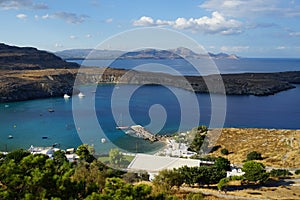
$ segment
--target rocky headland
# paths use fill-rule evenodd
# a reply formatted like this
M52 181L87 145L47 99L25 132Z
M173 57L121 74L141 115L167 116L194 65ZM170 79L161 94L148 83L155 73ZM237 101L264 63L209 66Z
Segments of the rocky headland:
M81 67L79 70L79 64L66 62L53 54L45 51L40 51L34 48L28 47L21 48L0 44L0 102L18 101L42 98L63 96L65 94L78 93L77 85L86 84L109 83L140 84L159 84L177 87L201 93L224 93L232 95L270 95L296 87L292 84L300 84L300 71L292 72L268 73L225 74L220 76L216 75L202 76L189 76L183 77L160 73L144 72L131 70L91 67Z

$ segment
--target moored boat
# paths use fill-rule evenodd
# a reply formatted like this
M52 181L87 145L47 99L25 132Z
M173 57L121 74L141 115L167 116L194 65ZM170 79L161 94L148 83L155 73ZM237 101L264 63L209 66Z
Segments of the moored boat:
M78 95L78 97L83 98L81 97L85 97L85 96L81 91Z
M69 99L71 97L67 94L64 94L63 98L64 96L64 99Z

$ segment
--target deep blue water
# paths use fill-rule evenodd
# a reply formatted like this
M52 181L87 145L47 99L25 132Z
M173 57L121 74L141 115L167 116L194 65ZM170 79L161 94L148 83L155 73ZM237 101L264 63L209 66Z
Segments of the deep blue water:
M213 60L220 73L224 74L233 73L256 72L272 72L295 71L300 71L300 59L282 58L242 58L237 60L233 59L223 59ZM118 68L131 69L143 65L151 63L151 65L143 67L143 70L149 71L170 72L163 69L158 69L153 68L153 64L158 64L168 66L174 69L178 72L183 75L199 75L199 73L189 62L189 60L179 59L169 60L171 59L130 59L126 60L84 60L69 60L75 62L88 66L99 66L97 67L109 66L114 68ZM192 60L199 69L201 73L201 75L213 74L217 72L211 68L211 62L205 59L200 60Z
M0 150L4 151L19 148L29 149L30 145L48 146L58 142L62 148L75 147L83 143L94 145L98 153L105 153L115 145L131 152L149 152L157 150L162 146L161 142L151 144L147 141L129 136L120 130L116 130L117 125L128 125L141 124L153 133L168 134L183 130L187 130L197 125L194 121L196 117L200 124L209 125L212 115L211 104L211 98L221 98L217 95L197 94L177 88L151 85L138 87L133 85L101 85L97 86L85 86L80 88L87 97L81 99L75 96L68 100L61 98L53 98L11 103L0 103ZM300 87L299 84L296 88L267 97L245 96L227 96L226 117L223 127L253 127L287 129L300 129ZM299 60L288 59L284 61L274 59L267 61L246 61L243 66L239 65L230 71L238 72L251 71L278 71L283 67L280 71L299 70ZM219 62L231 62L230 66L234 67L233 63L241 61L229 60ZM101 144L101 138L105 138L109 141ZM52 113L48 112L48 108L55 109ZM13 135L14 139L8 139L8 135ZM218 104L213 106L221 110ZM192 99L197 102L197 106L193 103ZM46 135L49 139L41 139ZM180 109L184 107L184 112Z
M95 108L89 107L92 94L92 87L83 87L82 91L86 94L85 98L80 99L76 96L67 101L62 98L54 98L3 104L0 104L0 150L11 150L17 148L27 148L32 145L48 146L58 142L64 148L78 146L83 138L84 143L94 144L98 152L102 153L106 152L113 144L133 152L153 151L158 149L162 145L158 143L150 144L149 142L126 135L124 132L115 128L119 121L119 117L122 116L122 125L127 125L139 124L146 126L150 123L149 108L153 105L159 104L163 106L167 115L165 124L160 131L154 126L147 127L150 131L162 133L173 133L178 131L181 113L179 103L176 97L180 94L181 101L186 102L185 108L191 117L187 117L181 130L187 130L195 125L193 123L189 124L189 120L195 113L195 108L187 103L189 98L193 98L194 93L180 89L176 89L177 96L172 93L166 88L162 86L145 86L138 89L132 96L128 105L125 98L120 98L114 106L119 112L113 115L111 105L111 99L110 95L114 88L114 85L103 85L98 87L95 110L97 115L97 122L102 128L104 132L94 132L97 130L92 122L90 111ZM266 97L244 96L227 96L227 109L226 114L225 127L253 127L295 129L300 129L300 87ZM196 94L199 103L200 113L200 120L199 124L209 124L211 113L211 108L210 95L206 94ZM81 122L75 126L72 113L72 101L79 103L80 117ZM165 118L159 111L157 115L152 118L158 122ZM123 85L118 90L127 91L136 86ZM122 110L127 107L130 109L130 116L125 115ZM99 141L104 137L112 141L103 144ZM48 108L52 108L56 111L52 113L48 112ZM13 140L6 137L10 134L14 136ZM42 139L43 135L49 137L48 139ZM133 124L129 119L133 119Z

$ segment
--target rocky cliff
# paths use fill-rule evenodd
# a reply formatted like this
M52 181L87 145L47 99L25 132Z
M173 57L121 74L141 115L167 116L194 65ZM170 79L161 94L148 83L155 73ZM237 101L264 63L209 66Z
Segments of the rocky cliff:
M300 72L265 73L255 73L233 74L224 74L220 76L216 75L202 76L188 76L184 77L180 76L174 76L167 74L159 73L143 72L131 70L132 71L112 69L109 68L102 72L103 69L94 70L90 69L86 69L78 74L78 84L93 83L113 83L136 84L157 84L173 86L194 91L198 93L224 93L222 83L224 83L226 94L231 95L251 95L262 96L271 95L286 90L294 88L293 83L298 84L300 83Z

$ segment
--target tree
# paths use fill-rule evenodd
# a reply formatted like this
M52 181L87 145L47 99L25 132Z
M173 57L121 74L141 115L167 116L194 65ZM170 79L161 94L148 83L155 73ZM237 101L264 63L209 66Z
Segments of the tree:
M270 172L270 176L273 177L286 177L292 175L292 173L285 169L272 169Z
M91 153L89 150L89 146L87 144L83 144L79 146L78 147L76 151L77 156L78 155L81 160L84 160L89 163L93 162L95 159L95 158Z
M256 182L263 183L268 180L269 175L270 174L266 173L265 166L261 163L260 163L253 161L248 161L243 164L242 171L245 172L244 176L247 180L251 182Z
M16 163L18 163L25 157L31 154L27 151L22 149L17 149L19 150L15 150L7 154L5 157L6 160L11 160L11 159L15 160Z
M95 159L92 163L82 162L79 163L75 168L75 173L74 171L73 179L81 184L83 192L82 197L86 194L90 194L93 192L101 192L103 188L104 188L106 175L104 171L100 171L99 168L101 165L101 163L98 163Z
M229 179L227 178L222 178L217 185L219 191L222 191L227 188L229 181Z
M254 151L253 151L248 154L247 155L247 161L256 160L262 160L263 159L261 155L261 153Z
M193 182L198 184L201 185L206 185L215 184L219 182L222 178L226 177L226 171L224 170L222 170L214 166L202 166L198 167L195 167L191 168L193 172Z
M114 167L120 167L122 163L123 161L124 163L124 158L123 154L118 150L120 149L115 148L113 149L111 149L109 153L109 158L110 164Z
M230 171L231 169L230 165L230 161L228 159L221 157L219 157L215 160L214 165L214 166L221 170Z
M176 186L178 189L184 182L184 180L183 176L180 172L180 170L172 169L174 170L169 170L165 169L165 170L160 171L158 175L156 175L153 181L153 184L157 187L166 192L170 192L173 187Z
M226 155L230 154L229 153L228 149L224 148L222 149L221 150L221 154Z
M126 183L131 183L131 184L137 181L138 180L139 180L138 174L136 173L130 172L125 173L122 177L123 179Z
M200 149L204 142L206 135L206 131L205 133L201 132L197 132L195 135L195 136L192 142L191 143L189 148L193 151L199 153Z
M57 150L59 151L55 151L53 155L53 159L55 163L55 164L59 165L59 166L64 164L64 162L68 162L68 160L65 155L65 153L61 150Z

